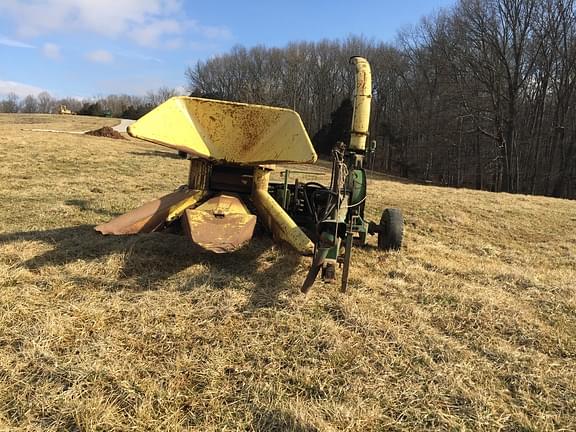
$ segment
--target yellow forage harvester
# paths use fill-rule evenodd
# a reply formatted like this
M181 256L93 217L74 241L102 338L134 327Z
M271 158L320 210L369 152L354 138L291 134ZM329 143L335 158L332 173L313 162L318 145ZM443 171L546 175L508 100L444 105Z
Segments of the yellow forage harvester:
M350 60L356 67L356 84L354 94L354 109L350 144L334 143L332 181L328 187L314 182L288 184L288 170L283 183L269 182L270 174L277 164L299 164L316 162L317 156L301 119L295 111L282 108L190 97L173 97L144 116L127 129L131 136L172 148L187 154L190 161L188 184L165 196L144 205L95 228L103 234L121 235L152 232L179 225L193 243L206 250L216 253L233 252L251 240L257 220L278 240L287 243L300 253L314 256L311 268L301 291L308 292L321 269L324 280L334 280L336 264L343 264L342 290L346 290L352 242L365 243L367 233L378 234L378 245L383 249L399 249L402 241L403 225L401 212L397 209L385 209L379 224L365 221L366 175L363 166L370 113L371 87L370 67L367 61L359 56Z

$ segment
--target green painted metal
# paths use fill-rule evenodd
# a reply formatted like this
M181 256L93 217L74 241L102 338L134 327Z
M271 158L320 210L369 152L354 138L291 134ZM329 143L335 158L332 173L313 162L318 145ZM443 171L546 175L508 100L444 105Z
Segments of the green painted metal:
M326 258L335 260L338 258L340 250L340 242L341 244L340 238L336 238L335 245L329 249Z
M284 171L284 186L282 203L282 207L285 209L287 208L288 192L288 180L290 173L288 169Z
M360 168L358 169L354 169L349 175L350 198L349 203L350 206L360 205L365 200L367 192L367 180L365 170Z

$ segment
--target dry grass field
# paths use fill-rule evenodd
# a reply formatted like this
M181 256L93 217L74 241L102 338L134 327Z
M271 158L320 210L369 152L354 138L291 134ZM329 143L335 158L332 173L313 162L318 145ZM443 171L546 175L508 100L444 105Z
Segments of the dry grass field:
M398 254L378 251L373 237L369 247L354 250L349 295L339 294L336 286L317 283L306 298L298 292L310 261L274 243L263 233L238 253L221 256L192 252L185 238L162 233L127 237L103 237L92 227L186 182L187 163L164 148L135 141L21 130L31 128L81 130L113 124L115 120L79 117L0 115L0 430L159 430L279 430L312 431L441 430L576 431L576 202L563 200L406 184L381 177L371 179L368 213L375 220L385 206L403 207L406 221L405 245Z

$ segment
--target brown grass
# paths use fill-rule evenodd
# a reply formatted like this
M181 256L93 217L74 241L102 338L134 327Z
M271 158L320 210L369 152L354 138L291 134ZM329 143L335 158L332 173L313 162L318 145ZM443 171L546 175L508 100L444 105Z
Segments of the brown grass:
M0 128L4 131L7 129L14 133L18 130L29 132L30 138L35 138L33 133L28 129L49 129L67 131L84 131L104 126L113 126L119 123L118 119L70 115L31 114L4 114L0 113Z
M335 286L317 283L306 299L298 293L309 262L261 235L238 253L222 256L192 253L184 238L158 234L129 237L102 237L91 227L185 183L188 162L177 159L172 151L143 143L77 135L25 132L20 129L38 120L52 128L93 129L113 120L58 116L2 116L0 123L0 426L24 430L319 430L576 430L576 202L553 199L404 184L381 177L371 180L368 213L375 220L385 206L403 207L406 220L405 246L400 253L382 253L372 246L354 251L350 295L340 295Z

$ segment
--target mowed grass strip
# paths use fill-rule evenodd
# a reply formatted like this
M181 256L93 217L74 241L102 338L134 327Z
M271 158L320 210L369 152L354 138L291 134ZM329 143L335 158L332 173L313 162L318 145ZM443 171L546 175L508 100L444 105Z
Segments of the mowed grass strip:
M0 116L0 425L8 430L277 430L317 431L424 430L576 430L576 201L405 184L377 176L370 181L367 214L376 221L384 207L402 207L406 218L405 245L399 253L380 252L373 237L368 247L354 249L349 295L338 294L338 287L317 282L308 298L298 293L310 262L261 234L238 253L220 256L193 252L185 238L164 234L104 238L93 230L93 226L170 191L186 181L188 164L168 149L134 140L120 141L89 136L23 131L32 124L52 129L83 130L114 124L115 120L65 116Z

